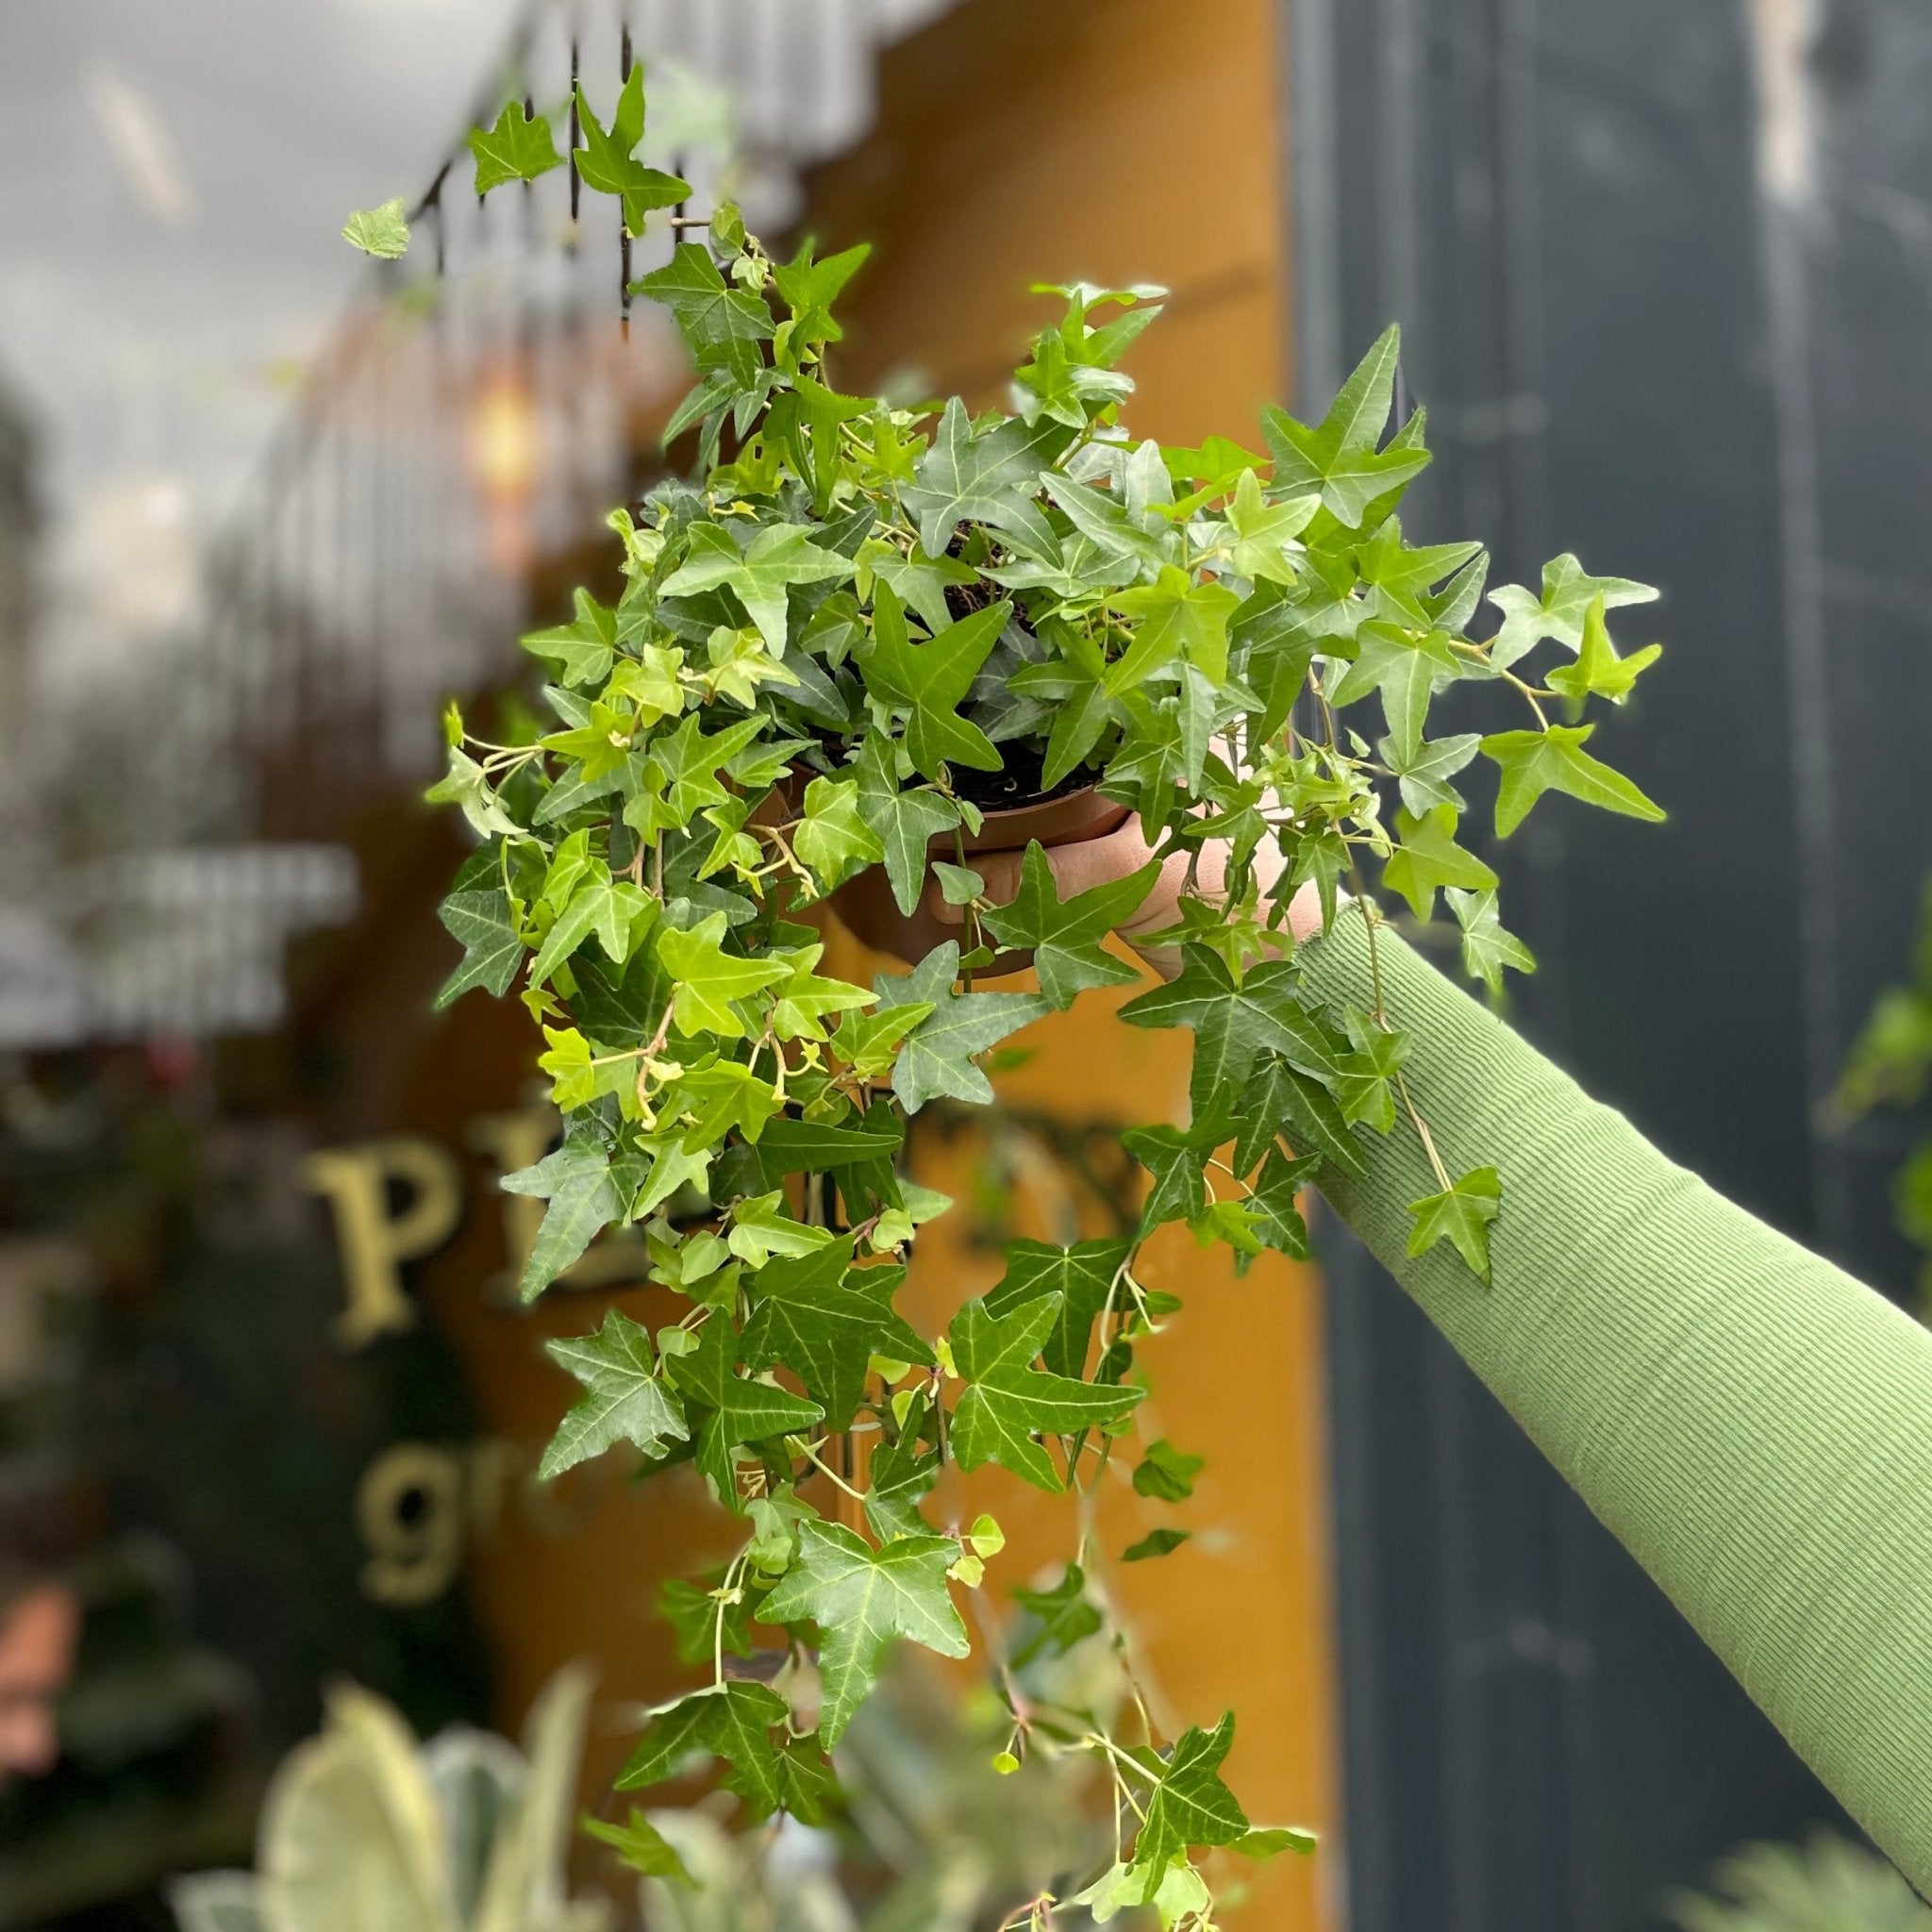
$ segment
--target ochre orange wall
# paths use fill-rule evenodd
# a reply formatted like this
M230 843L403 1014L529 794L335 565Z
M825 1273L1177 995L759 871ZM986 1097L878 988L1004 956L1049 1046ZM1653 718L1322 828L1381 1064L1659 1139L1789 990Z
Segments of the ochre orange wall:
M932 388L991 403L1045 306L1025 292L1032 280L1157 280L1172 290L1168 313L1135 348L1134 428L1176 442L1220 432L1251 441L1257 405L1288 391L1274 12L1270 0L973 0L885 57L877 132L811 181L811 219L828 243L873 238L878 253L844 305L850 329L835 375L855 387L915 366ZM1148 1281L1186 1294L1187 1310L1145 1354L1154 1383L1145 1424L1209 1460L1195 1499L1158 1513L1114 1484L1103 1523L1116 1552L1158 1516L1195 1531L1175 1556L1119 1572L1167 1724L1211 1723L1232 1705L1241 1717L1229 1775L1257 1822L1331 1824L1337 1786L1323 1462L1321 1296L1312 1272L1265 1258L1243 1280L1172 1229L1148 1260ZM543 1678L573 1655L598 1663L602 1696L584 1796L598 1805L625 1746L616 1707L666 1695L686 1679L650 1607L657 1580L729 1551L731 1525L685 1482L632 1491L611 1457L544 1496L517 1477L484 1494L462 1585L486 1627L498 1677L497 1721L512 1731ZM426 908L455 861L446 830L414 817L369 855L383 884L354 958L387 961L384 974L349 973L321 997L335 1030L355 1041L366 1089L348 1110L375 1128L425 1131L457 1148L475 1117L513 1107L539 1046L519 1008L473 995L426 1025L422 1018L449 950ZM503 1262L502 1200L471 1157L469 1212L456 1243L411 1274L462 1357L484 1430L530 1466L575 1388L542 1357L541 1337L593 1327L608 1296L551 1296L527 1315L485 1306L479 1287ZM1033 1059L999 1081L1009 1101L1128 1124L1178 1116L1185 1104L1187 1041L1114 1024L1119 996L1088 995L1074 1011L1032 1029ZM942 1506L995 1508L1015 1540L989 1584L996 1590L1066 1550L1073 1508L992 1473ZM1333 1932L1323 1900L1338 1869L1334 1853L1268 1867L1228 1924L1254 1932ZM925 1237L908 1305L928 1329L997 1278L1000 1265L942 1223ZM925 1179L962 1191L964 1147L926 1169ZM858 978L878 965L841 940L831 965ZM655 1322L654 1293L632 1291L619 1304Z
M1258 0L974 0L884 58L877 131L812 180L809 217L826 247L871 239L876 251L841 309L848 331L832 371L841 387L864 387L915 370L924 388L995 404L1028 335L1053 311L1028 286L1043 281L1158 282L1171 291L1167 313L1139 341L1127 364L1141 386L1126 417L1134 432L1186 443L1218 432L1255 445L1257 408L1289 391L1275 7ZM1142 1357L1154 1378L1146 1428L1209 1460L1196 1497L1179 1512L1158 1510L1113 1484L1105 1519L1115 1552L1158 1519L1191 1526L1195 1539L1171 1557L1121 1571L1117 1579L1144 1645L1166 1723L1212 1723L1232 1705L1241 1714L1229 1777L1257 1821L1332 1824L1338 1790L1324 1451L1321 1299L1314 1273L1267 1257L1238 1283L1225 1258L1168 1229L1148 1261L1148 1283L1186 1294L1188 1308ZM997 1084L1012 1103L1131 1124L1184 1117L1188 1040L1123 1026L1111 1015L1124 996L1092 995L1025 1035L1035 1058ZM1287 1932L1331 1925L1334 1853L1268 1867L1228 1924ZM968 1251L943 1223L924 1237L908 1304L931 1321L998 1279L998 1258ZM1001 1581L1066 1551L1074 1506L1041 1497L1018 1504L1005 1480L973 1489L1018 1534ZM837 966L857 978L873 968L854 945Z

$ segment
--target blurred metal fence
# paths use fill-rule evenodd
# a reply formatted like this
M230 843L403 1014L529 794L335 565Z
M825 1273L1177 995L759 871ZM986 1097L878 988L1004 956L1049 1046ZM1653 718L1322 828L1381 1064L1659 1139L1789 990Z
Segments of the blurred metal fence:
M614 202L575 192L574 168L475 198L464 127L452 142L411 214L413 244L403 260L372 265L300 391L235 520L209 554L205 621L175 647L127 668L108 710L38 717L16 737L16 782L0 789L13 914L0 934L0 1047L265 1026L278 1016L260 967L284 932L344 917L341 860L320 857L365 799L425 781L437 764L440 701L503 679L547 570L565 570L635 477L687 379L675 340L651 304L631 312L624 286L669 256L668 230L625 242ZM767 233L782 232L802 208L802 172L858 139L872 123L875 52L958 0L530 0L472 118L489 123L506 99L527 99L566 143L574 78L606 113L631 61L644 61L652 83L644 155L690 174L699 208L727 190ZM138 918L102 919L100 909L135 873L144 879ZM144 867L142 856L192 852L196 862Z

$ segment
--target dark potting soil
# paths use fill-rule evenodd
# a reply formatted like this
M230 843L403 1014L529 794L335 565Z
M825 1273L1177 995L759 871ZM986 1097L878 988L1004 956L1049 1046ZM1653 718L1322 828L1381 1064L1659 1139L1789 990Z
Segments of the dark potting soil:
M1077 767L1049 791L1043 789L1043 752L1010 741L998 746L1004 763L999 771L985 772L956 766L951 769L955 792L984 810L1006 810L1047 803L1093 786L1103 774L1086 767Z

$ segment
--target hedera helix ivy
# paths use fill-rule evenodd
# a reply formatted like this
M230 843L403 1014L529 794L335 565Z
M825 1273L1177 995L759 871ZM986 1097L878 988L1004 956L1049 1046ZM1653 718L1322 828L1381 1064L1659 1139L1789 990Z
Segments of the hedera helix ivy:
M744 1529L728 1565L667 1593L685 1657L712 1681L656 1713L620 1783L651 1788L708 1753L751 1815L819 1816L835 1787L829 1757L896 1637L963 1657L970 1635L954 1591L978 1590L999 1526L937 1524L929 1498L947 1461L1080 1497L1076 1543L1057 1582L1020 1593L1024 1634L994 1665L1013 1723L1003 1769L1034 1753L1091 1753L1113 1780L1117 1857L1077 1898L1095 1921L1153 1904L1169 1925L1211 1923L1204 1850L1268 1856L1307 1837L1252 1826L1221 1774L1235 1719L1164 1738L1149 1715L1114 1608L1092 1507L1104 1470L1137 1440L1141 1346L1181 1304L1141 1274L1144 1241L1174 1221L1238 1257L1307 1253L1298 1191L1327 1170L1364 1171L1363 1133L1420 1135L1439 1189L1414 1204L1413 1253L1451 1242L1482 1292L1502 1191L1493 1166L1450 1174L1407 1089L1401 1016L1376 1006L1326 1011L1302 980L1286 912L1309 887L1324 924L1384 921L1369 874L1424 922L1446 892L1470 974L1491 985L1534 961L1499 921L1493 871L1461 843L1457 774L1482 756L1500 771L1495 829L1507 838L1548 791L1648 820L1658 808L1591 751L1590 701L1621 705L1658 648L1619 656L1607 615L1656 593L1558 558L1538 590L1494 590L1501 627L1474 638L1489 564L1478 543L1410 544L1397 508L1428 461L1422 410L1390 433L1398 336L1379 340L1318 424L1266 410L1259 453L1217 437L1183 449L1129 437L1123 357L1159 312L1158 291L1069 285L1014 379L1012 413L900 407L837 388L835 302L867 253L770 255L725 204L635 286L674 315L698 375L666 439L697 431L697 468L612 514L626 585L614 608L580 590L573 621L524 640L548 668L551 726L484 742L449 713L449 773L431 796L458 805L480 839L443 911L467 953L441 997L522 986L566 1126L559 1148L504 1186L549 1204L522 1283L535 1298L613 1224L642 1224L654 1275L684 1309L655 1331L619 1312L552 1353L585 1389L542 1459L546 1476L626 1441L654 1472L690 1462ZM1122 1022L1192 1033L1191 1117L1123 1136L1151 1178L1132 1238L1011 1245L1002 1282L927 1339L893 1308L919 1226L949 1205L900 1171L908 1120L934 1098L991 1102L982 1057L1033 1020L1138 974L1100 943L1145 901L1160 865L1064 900L1037 843L1010 905L992 904L964 845L993 774L1023 773L1041 794L1088 782L1135 811L1158 853L1191 856L1175 921L1179 976L1126 1002ZM930 872L962 917L961 937L865 987L833 976L808 911L867 867L883 867L903 913L918 907ZM633 74L608 132L581 97L584 184L622 197L631 231L690 190L635 160L644 100ZM1119 1724L1044 1701L1022 1682L1032 1661L1099 1636L1125 1678ZM547 122L517 108L474 142L479 190L560 164ZM1480 684L1518 713L1507 729L1428 736L1435 700ZM1162 1441L1138 1451L1133 1489L1166 1506L1190 1496L1199 1459ZM1038 991L974 986L1000 948L1031 949ZM1194 864L1208 841L1225 846L1225 877L1210 895ZM791 1658L774 1683L741 1662L784 1644ZM1164 1526L1124 1555L1160 1556L1185 1536ZM1559 658L1539 679L1525 666L1550 641ZM1052 1923L1043 1898L1008 1923Z

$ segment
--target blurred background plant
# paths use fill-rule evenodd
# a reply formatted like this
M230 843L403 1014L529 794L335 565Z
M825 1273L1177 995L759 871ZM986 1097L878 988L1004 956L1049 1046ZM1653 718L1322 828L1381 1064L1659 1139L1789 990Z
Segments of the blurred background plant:
M1880 1108L1907 1111L1921 1106L1932 1077L1932 880L1924 889L1907 979L1881 991L1851 1049L1833 1103L1833 1111L1844 1122L1858 1120ZM1907 1153L1891 1183L1891 1198L1897 1230L1919 1251L1918 1299L1921 1315L1932 1310L1932 1131L1928 1131Z
M1672 1919L1682 1932L1932 1932L1932 1911L1890 1864L1863 1846L1832 1833L1819 1830L1799 1845L1754 1844L1743 1847L1712 1869L1707 1892L1678 1894L1671 1903Z

